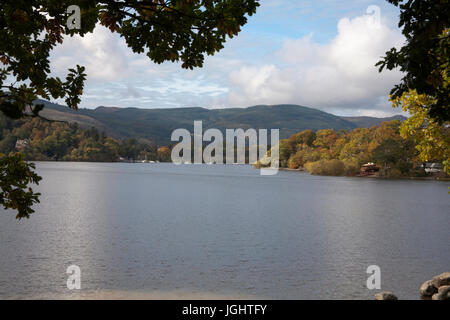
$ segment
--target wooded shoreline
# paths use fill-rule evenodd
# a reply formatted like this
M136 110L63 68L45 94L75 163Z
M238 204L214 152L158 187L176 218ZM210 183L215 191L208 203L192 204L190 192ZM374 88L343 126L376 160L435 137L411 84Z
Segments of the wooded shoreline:
M423 177L405 177L407 176L394 178L391 177L373 176L347 175L341 175L341 177L345 177L364 178L378 179L391 180L421 180L442 181L450 181L450 177L429 176ZM279 168L280 171L293 172L304 172L308 173L308 171L307 170L303 168L297 169L283 168ZM324 176L334 176L332 175L321 175Z

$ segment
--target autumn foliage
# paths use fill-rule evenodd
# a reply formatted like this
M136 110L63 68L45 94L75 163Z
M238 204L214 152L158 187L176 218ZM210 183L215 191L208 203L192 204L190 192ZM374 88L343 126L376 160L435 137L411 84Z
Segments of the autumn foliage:
M349 131L342 130L337 132L332 129L326 129L315 132L308 130L295 134L289 138L280 141L280 166L292 169L304 168L312 174L325 175L353 175L358 174L362 165L369 162L374 162L382 168L381 174L388 176L407 176L424 174L420 168L421 164L428 161L445 162L448 156L448 130L436 124L437 128L432 127L430 122L428 131L440 132L442 136L436 137L434 146L438 151L429 153L425 158L422 151L428 148L421 146L420 141L416 141L414 135L405 134L406 126L413 120L409 119L403 124L397 120L386 122L370 128L360 128ZM427 132L415 130L414 134L423 134Z

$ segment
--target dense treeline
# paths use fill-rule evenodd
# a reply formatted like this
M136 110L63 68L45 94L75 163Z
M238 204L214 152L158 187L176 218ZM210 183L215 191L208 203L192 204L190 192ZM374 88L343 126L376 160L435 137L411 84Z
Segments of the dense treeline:
M63 122L46 121L39 118L35 118L24 120L10 120L1 114L0 119L0 153L6 154L19 151L24 154L26 160L42 161L47 160L80 161L111 162L123 160L151 160L168 161L166 148L162 147L158 149L156 145L145 139L125 139L121 141L106 136L104 132L99 132L96 128L82 129L76 123L70 124Z
M420 168L421 164L413 138L403 138L400 134L401 121L394 120L369 128L360 128L349 131L343 130L337 132L331 129L320 130L316 132L306 130L293 135L288 139L280 140L280 166L293 169L303 168L313 174L326 175L355 175L359 173L362 165L369 162L373 162L381 168L380 175L390 177L411 176L424 175L424 170ZM444 159L433 159L433 161L440 162Z
M402 137L400 133L401 121L394 120L369 128L362 128L336 131L332 129L326 129L315 132L311 130L306 130L280 141L280 167L295 169L304 169L313 174L324 175L355 175L359 173L362 165L369 162L373 162L381 168L380 175L389 177L412 176L424 175L424 170L419 167L422 163L414 139ZM167 162L171 161L171 147L159 147L147 140L143 139L125 139L120 141L107 136L95 128L87 129L80 128L76 123L70 124L63 122L46 121L39 118L35 118L24 120L12 120L0 115L0 153L7 154L19 151L24 155L26 160L43 161L47 160L66 161L90 161L97 162L136 161L142 160ZM444 159L432 159L432 161L440 162ZM245 154L248 159L248 147Z

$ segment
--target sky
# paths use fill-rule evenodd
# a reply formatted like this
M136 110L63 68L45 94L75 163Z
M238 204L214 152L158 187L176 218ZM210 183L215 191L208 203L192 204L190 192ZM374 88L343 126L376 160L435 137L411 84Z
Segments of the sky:
M402 77L398 70L380 73L374 65L389 48L403 45L404 39L398 27L398 9L384 0L262 0L256 14L251 16L239 35L228 41L220 52L206 58L204 67L191 70L183 70L180 63L155 64L144 55L135 54L118 35L101 26L97 27L93 33L83 37L67 37L62 45L56 48L51 54L52 73L63 77L68 69L77 64L84 65L88 74L80 108L95 108L100 106L151 108L202 107L211 109L216 108L245 107L255 105L296 104L315 108L338 115L357 116L387 116L400 113L399 109L393 109L388 100L389 91Z

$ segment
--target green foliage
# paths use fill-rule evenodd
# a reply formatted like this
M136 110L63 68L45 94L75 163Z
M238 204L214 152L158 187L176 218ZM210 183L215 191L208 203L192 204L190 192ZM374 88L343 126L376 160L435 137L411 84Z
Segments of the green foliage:
M242 26L246 24L248 16L254 14L259 4L257 0L169 0L165 1L147 0L143 1L127 0L121 1L103 0L97 1L67 0L3 0L0 10L0 61L3 66L0 70L0 110L9 117L17 119L25 116L33 101L40 97L47 99L65 98L66 105L77 110L86 76L84 67L77 65L69 70L65 80L50 76L51 71L49 57L51 50L64 41L64 35L83 35L93 31L98 22L124 38L128 46L136 53L144 53L155 63L182 61L182 68L202 67L205 54L212 55L222 49L227 37L231 38L239 33ZM67 22L69 16L66 11L70 5L78 5L81 10L81 29L68 29ZM37 116L42 106L31 108L31 116Z
M18 219L27 218L35 211L31 208L34 203L39 203L38 198L40 194L33 191L29 184L38 184L41 179L37 174L33 172L35 165L23 161L23 155L16 153L9 156L0 153L0 204L6 209L12 209L18 211L16 218Z
M393 179L397 179L402 177L404 176L402 172L399 168L391 168L390 170L385 172L385 177Z
M380 72L385 68L391 70L397 68L404 73L403 81L394 87L391 92L394 98L400 98L402 94L415 89L420 94L435 97L433 103L427 105L427 111L430 117L442 122L450 120L450 89L445 79L448 75L450 56L449 52L450 46L449 30L450 24L450 6L448 0L387 0L393 4L399 7L401 12L399 26L403 28L402 32L406 39L406 44L399 50L393 47L377 65L380 67Z
M360 165L357 159L353 159L349 160L345 160L343 161L345 169L345 170L344 174L348 176L352 176L356 175L360 173Z
M171 152L169 148L167 147L160 147L157 151L157 153L158 161L163 162L170 162L171 160Z
M344 174L346 171L345 165L343 161L336 159L330 160L321 160L314 162L309 162L305 165L305 169L309 172L314 175L340 176Z
M428 115L427 110L427 106L433 103L434 98L423 95L419 95L416 90L411 90L406 92L400 97L392 100L394 107L403 107L403 110L409 112L411 116L401 125L400 134L405 138L413 138L415 147L419 153L418 156L422 162L428 162L438 160L443 160L444 169L447 174L450 174L450 130L448 122L440 123Z
M288 165L290 156L295 152L295 146L291 144L289 140L287 139L283 139L285 140L280 140L279 147L279 154L280 166L283 167L287 167Z
M403 151L402 146L399 141L390 138L385 140L373 150L373 159L376 163L383 164L384 167L388 167L388 166L396 163L401 155Z
M182 61L182 68L190 68L202 66L204 59L204 54L212 55L222 49L227 36L231 38L238 34L247 21L246 15L253 15L259 5L258 1L252 0L206 0L133 1L129 0L124 2L110 1L98 1L98 5L102 6L100 10L100 22L113 31L117 31L126 41L129 47L135 52L141 53L145 52L150 59L158 63L166 61Z
M406 176L419 175L421 170L418 168L422 161L414 139L409 136L402 136L399 129L403 127L400 121L394 120L369 128L360 128L349 131L336 132L331 129L320 130L315 133L310 130L306 130L280 141L280 166L293 169L304 168L312 174L323 175L355 175L359 173L362 165L368 162L374 162L380 166L382 175L396 177L400 175ZM433 159L435 161L444 161L443 153Z
M288 167L291 169L297 169L301 168L305 165L306 161L303 152L300 150L294 154L289 157L288 162Z
M231 38L239 33L241 26L246 24L248 15L254 14L259 5L258 0L146 0L142 1L130 0L119 1L109 0L92 1L80 0L1 0L0 13L0 111L9 118L39 117L44 104L33 105L33 101L40 97L46 100L64 98L68 108L77 109L86 79L85 68L78 65L68 70L65 80L51 76L49 56L52 49L63 42L64 35L83 35L93 31L98 22L124 38L128 46L136 53L144 53L155 63L182 61L182 68L202 67L205 54L212 55L222 49L227 36ZM89 137L75 149L72 142L53 134L36 143L29 151L35 157L44 157L104 161L117 156L113 142L100 141L97 137ZM81 29L69 29L67 22L69 16L66 11L70 5L79 5L81 12ZM24 199L14 198L14 203L10 207L19 210L19 215L26 215L34 199L17 192L13 195L21 195ZM3 177L3 181L13 183L24 180L19 176L21 172L12 167L4 170L5 174L17 174L17 176ZM4 165L27 166L25 162L13 157L4 157ZM11 141L3 141L2 148L11 149ZM7 184L2 184L3 193L9 191Z
M96 128L84 129L79 128L76 124L70 124L59 122L51 122L36 118L25 120L10 120L1 115L0 118L3 123L1 127L4 137L0 142L0 152L7 154L11 152L16 152L17 147L27 160L41 160L87 161L104 162L116 162L121 157L127 160L157 160L156 146L149 141L143 140L139 141L135 139L125 139L118 141L107 136L102 132L100 134ZM22 142L22 146L16 146L16 142Z
M310 130L305 130L303 131L293 135L289 138L289 143L293 145L296 145L302 147L312 146L314 141L316 138L316 134L314 131Z

